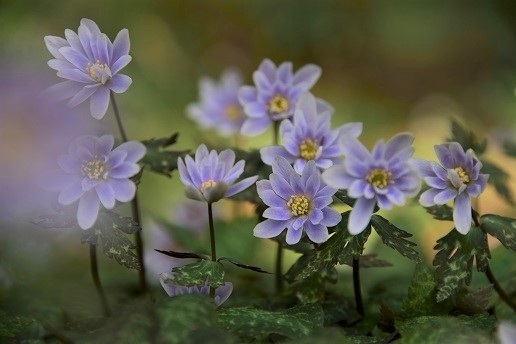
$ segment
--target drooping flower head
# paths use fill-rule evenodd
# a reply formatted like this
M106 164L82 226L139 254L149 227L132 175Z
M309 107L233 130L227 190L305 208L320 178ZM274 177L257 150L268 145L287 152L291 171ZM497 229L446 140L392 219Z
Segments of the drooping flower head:
M484 189L487 183L489 176L488 174L479 174L483 164L477 159L473 150L469 149L465 152L461 145L456 142L452 142L434 146L435 151L440 163L418 160L416 165L424 180L431 188L421 194L420 200L420 204L426 207L445 204L454 199L454 204L453 217L456 228L460 233L464 234L468 233L471 227L472 217L471 202L470 197L478 197Z
M239 72L234 69L228 69L222 75L219 83L209 78L202 78L199 83L199 102L191 104L186 109L188 116L205 129L209 129L214 128L224 135L239 133L245 118L243 109L238 100L238 91L242 84L242 78Z
M283 141L283 146L273 146L265 147L260 150L262 161L271 166L276 156L281 156L287 159L288 162L293 165L296 172L301 174L307 162L313 159L317 167L321 170L328 168L341 160L342 150L338 140L345 138L356 138L362 133L362 123L349 123L334 130L330 129L331 121L331 111L318 111L316 99L310 93L306 93L301 96L296 105L293 120L283 120L280 125L280 135Z
M91 115L97 119L101 119L106 113L110 98L110 92L121 93L126 91L132 82L130 77L119 73L131 60L129 53L130 44L128 30L124 29L120 31L112 43L106 35L101 32L96 23L89 19L82 19L77 33L69 29L65 30L65 39L55 36L45 36L44 40L49 51L55 58L49 61L48 65L57 71L57 76L69 80L56 84L47 90L60 99L70 99L68 105L72 107L78 105L90 97L90 107Z
M209 296L210 292L210 288L207 284L195 286L183 286L174 284L174 273L161 273L160 276L160 282L162 286L166 292L170 297L174 297L182 295L195 294ZM228 299L231 294L233 290L233 286L231 282L225 282L224 284L216 288L215 289L214 303L218 307L224 303Z
M95 224L101 203L105 209L112 209L115 205L115 201L128 202L134 198L136 187L133 181L129 179L141 170L137 163L145 154L146 150L145 146L139 142L133 141L126 142L112 150L114 143L114 137L110 135L105 135L100 137L92 136L83 136L72 142L69 148L69 153L58 158L58 163L63 172L56 176L48 183L47 187L55 191L59 191L58 202L63 205L69 205L79 200L77 215L78 224L83 229L89 229Z
M257 176L248 177L236 183L237 178L244 172L245 160L240 160L235 165L235 153L229 149L223 151L219 154L213 149L210 153L204 143L198 147L195 155L195 160L186 155L184 162L182 158L178 158L178 168L181 180L185 186L185 190L186 196L192 199L209 203L213 203L223 198L230 197L242 191L252 185L257 180Z
M244 111L247 116L241 131L243 135L256 135L261 133L267 129L274 121L280 121L284 119L292 117L297 101L302 94L310 90L320 76L322 70L318 66L311 64L306 65L293 74L291 62L285 62L276 67L274 63L268 59L264 59L257 70L253 74L253 79L256 86L243 86L239 91L239 99L244 108ZM318 104L320 108L331 108L324 101L318 100Z
M323 172L322 177L327 184L333 187L347 190L349 196L356 199L348 223L348 229L351 234L359 234L366 228L376 205L382 209L391 209L393 204L400 206L404 204L407 197L414 197L420 189L420 179L418 173L412 166L412 157L414 150L411 145L414 139L413 135L406 133L402 133L395 136L385 143L382 139L376 144L370 153L362 143L355 139L343 140L344 163L335 165Z
M257 182L258 195L269 208L264 211L263 217L267 219L254 227L254 236L262 238L271 238L279 235L283 230L287 229L286 242L291 245L298 243L304 231L313 243L324 243L328 238L328 228L337 225L341 219L341 215L329 206L332 202L332 198L336 190L326 185L321 179L321 175L314 161L309 161L305 166L300 176L284 157L277 157L271 166L273 171L268 180L261 180Z

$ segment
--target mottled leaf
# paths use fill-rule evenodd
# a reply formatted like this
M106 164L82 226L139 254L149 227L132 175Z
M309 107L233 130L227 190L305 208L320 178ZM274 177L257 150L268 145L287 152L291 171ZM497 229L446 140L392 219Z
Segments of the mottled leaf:
M381 216L376 214L374 214L371 219L371 223L376 232L378 233L384 244L394 249L404 256L417 262L421 261L418 251L413 248L416 244L406 239L413 235L400 229Z
M487 267L490 256L489 248L487 242L487 237L480 227L472 227L468 234L463 235L454 229L445 236L438 240L434 249L438 250L433 262L436 267L438 286L437 301L440 302L455 294L463 284L470 285L472 274L472 266L475 259L478 271L484 271Z
M16 315L11 315L0 309L0 341L3 343L15 343L22 342L20 335L24 335L27 334L29 328L35 324L34 320L24 316Z
M377 258L377 254L362 254L364 255L360 255L359 263L359 267L362 268L366 268L387 267L391 267L392 265L391 263L385 260ZM351 255L346 255L341 263L350 266L354 265L353 264L353 256Z
M77 222L75 213L68 211L57 212L59 213L39 215L37 219L32 220L31 222L36 225L48 229L80 229Z
M163 254L174 258L183 259L193 258L194 259L209 259L209 257L205 255L195 253L191 252L178 252L169 250L169 251L154 249L156 251Z
M489 175L488 183L494 186L494 187L497 192L505 201L511 205L514 205L514 197L512 193L511 189L509 185L509 181L510 177L508 173L492 163L483 159L481 159L483 166L480 173L490 174Z
M176 284L186 286L202 285L206 282L210 286L215 288L223 284L224 272L222 264L218 262L214 262L210 260L200 260L202 261L178 267L174 267L172 270L174 277L173 283Z
M304 304L286 310L272 311L248 307L224 308L218 311L217 321L222 327L243 339L264 340L270 335L275 334L290 338L297 338L308 335L312 330L323 326L324 315L321 306L317 304Z
M506 248L516 251L516 219L490 214L486 214L481 217L481 228L485 230L489 234L498 239Z
M343 344L373 344L388 343L388 341L384 338L362 335L351 335L341 328L337 327L327 327L315 330L309 335L305 337L293 339L283 343L288 344L330 344L334 343Z
M347 224L349 217L349 212L342 213L342 221L335 227L335 232L327 241L320 245L315 249L301 256L285 275L286 280L290 282L297 281L304 279L319 271L334 267L337 263L344 264L352 259L352 257L361 255L363 251L363 247L371 231L370 227L366 228L363 232L355 236L351 235L347 229Z
M453 210L450 206L446 205L434 205L436 206L429 207L425 207L425 210L430 214L436 219L438 220L449 221L453 221Z
M179 134L175 133L168 137L156 139L143 140L142 143L147 147L147 152L140 162L155 172L170 177L173 170L177 169L177 162L178 158L183 156L189 152L187 150L181 151L172 151L165 149L176 143Z
M349 197L349 196L346 190L338 190L334 195L333 197L339 201L351 207L353 207L353 206L356 201L356 199Z
M323 308L324 314L324 322L325 326L333 325L335 324L346 325L351 323L359 318L359 316L356 310L355 302L352 296L348 297L339 294L335 294L329 292L324 299L321 304Z
M479 314L483 313L487 311L493 306L494 302L494 289L492 285L489 285L485 287L472 292L469 292L459 296L456 302L456 308L463 314L470 315Z
M323 301L325 297L326 286L326 282L335 283L338 276L337 270L333 267L328 269L320 271L301 281L292 286L295 291L295 295L301 303L314 303Z
M427 266L422 263L418 263L411 284L408 289L408 294L402 305L402 309L400 316L405 319L424 315L446 314L451 309L442 303L438 304L436 303L437 283L436 278Z
M271 274L259 267L254 266L245 264L230 258L224 257L222 257L217 259L218 262L222 261L226 261L239 267L245 269L260 273L262 273Z
M471 148L477 155L481 155L485 152L487 145L487 140L485 139L480 140L475 134L475 133L462 126L456 121L452 120L451 128L452 136L448 141L453 141L457 142L466 150Z
M461 316L457 317L445 316L424 316L407 319L396 322L396 328L402 336L398 343L405 344L438 344L452 342L458 344L485 344L492 343L487 331L491 331L496 322L495 318L486 314L471 317Z

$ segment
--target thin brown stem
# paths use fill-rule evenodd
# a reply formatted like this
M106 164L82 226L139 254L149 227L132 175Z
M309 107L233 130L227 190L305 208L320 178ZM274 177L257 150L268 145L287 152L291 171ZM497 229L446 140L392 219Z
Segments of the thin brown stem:
M140 263L141 267L139 271L139 288L142 293L146 293L148 289L148 285L147 284L144 260L143 249L144 246L141 231L137 231L135 235L136 253ZM115 117L120 133L121 137L124 142L128 141L121 119L120 113L113 93L112 91L110 94L111 101L113 108ZM141 221L140 210L138 200L138 195L136 191L134 198L131 202L131 207L133 219L137 224L137 225L141 227Z
M283 275L282 277L283 250L282 243L278 241L277 246L276 254L275 269L275 285L277 293L281 293L283 290ZM273 125L273 145L279 145L279 122L274 120Z
M353 257L353 262L352 266L353 274L353 281L355 300L357 312L363 317L364 317L365 313L362 298L360 281L359 266L359 257Z
M516 304L509 296L501 286L494 276L491 269L489 265L488 264L485 273L489 281L493 286L495 290L503 301L516 312Z
M96 245L91 243L89 247L90 257L90 269L93 281L97 291L105 316L108 317L112 314L109 306L99 277L98 268L96 249Z
M217 260L216 251L215 235L213 217L212 203L208 203L208 211L209 225L210 233L211 253L211 259L214 263ZM210 287L210 297L214 298L215 294L215 289L212 287Z

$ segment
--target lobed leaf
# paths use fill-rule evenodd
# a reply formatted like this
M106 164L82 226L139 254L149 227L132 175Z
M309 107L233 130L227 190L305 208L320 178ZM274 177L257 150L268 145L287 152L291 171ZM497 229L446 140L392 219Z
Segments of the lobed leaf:
M194 253L195 252L182 252L170 251L172 250L166 251L157 249L153 249L156 251L163 254L174 258L183 259L187 259L191 258L196 259L210 259L206 255Z
M333 267L339 263L344 264L352 260L353 256L360 256L363 251L364 245L371 232L370 226L361 233L355 236L351 235L347 229L347 224L349 217L349 212L342 213L342 220L335 228L335 232L327 241L320 245L315 249L304 254L300 257L288 271L285 276L286 280L290 282L297 281L307 278L319 271L322 271Z
M305 304L296 306L287 310L273 311L248 307L225 308L218 311L217 320L220 325L227 330L243 339L264 340L270 335L276 334L289 338L297 338L308 335L312 331L323 326L324 315L321 306L317 304Z
M481 217L481 228L491 235L496 238L507 248L511 250L516 251L516 219L490 214L486 214Z
M433 262L436 267L438 287L437 301L440 302L455 294L463 284L469 285L471 281L473 263L475 260L478 271L484 271L487 267L490 254L486 234L478 227L472 227L468 234L463 235L454 229L445 236L439 239L434 249L438 250Z
M514 205L514 197L512 193L511 189L509 185L509 174L497 166L488 161L481 159L483 166L481 172L489 175L488 183L493 185L498 194L510 205Z
M467 129L456 121L452 119L451 127L452 137L447 141L456 141L466 150L471 148L478 155L482 155L485 151L487 147L487 141L485 138L481 140L477 138L474 132Z
M394 249L404 256L417 262L421 261L418 251L413 248L416 244L406 239L407 238L413 235L400 229L381 216L374 213L371 218L371 223L376 232L378 233L384 244Z
M224 284L224 270L222 264L219 262L208 260L200 260L202 261L178 267L175 267L171 270L174 274L174 279L173 283L176 284L186 286L202 285L206 283L210 286L215 288Z
M445 221L453 221L453 209L449 206L445 204L446 205L437 205L429 207L425 207L425 210L435 218L435 219Z
M230 258L224 257L222 257L217 259L218 262L222 261L226 261L239 267L245 269L260 273L263 273L270 274L270 273L262 269L262 268L250 265L244 264L236 260Z
M179 133L175 133L170 136L156 139L143 140L142 143L147 147L147 152L140 162L141 163L149 168L156 173L171 177L171 172L177 169L177 161L179 157L182 157L188 153L188 150L178 151L172 151L166 150L166 148L176 143Z

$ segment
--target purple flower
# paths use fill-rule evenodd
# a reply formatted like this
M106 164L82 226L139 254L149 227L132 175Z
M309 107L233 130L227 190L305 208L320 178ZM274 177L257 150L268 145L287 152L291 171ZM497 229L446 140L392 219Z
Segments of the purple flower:
M339 144L340 138L356 138L362 133L362 123L349 123L331 131L330 124L331 112L327 111L323 112L317 112L316 100L310 93L306 93L301 96L296 105L293 120L282 120L280 127L280 136L282 137L284 146L273 146L265 147L260 150L262 161L271 166L276 156L281 156L287 159L289 163L293 164L294 168L297 173L301 174L307 162L311 160L315 161L317 167L322 170L326 169L341 160L342 150Z
M322 173L322 179L329 185L336 188L347 189L350 197L357 199L351 212L348 224L348 229L351 234L359 234L366 228L376 205L383 209L390 209L393 204L400 206L404 204L407 197L414 197L420 189L420 179L416 170L412 168L412 155L414 151L411 145L414 139L412 135L407 133L402 133L395 136L385 143L383 140L377 142L371 154L364 145L355 139L346 140L343 145L345 159L343 163L335 165Z
M198 147L195 156L195 160L186 155L184 163L182 158L178 158L178 168L181 180L185 186L186 197L196 200L212 203L216 202L220 199L230 197L242 191L255 183L258 177L256 176L249 177L235 183L236 179L244 172L245 160L240 160L235 165L235 153L229 149L223 151L219 154L213 149L210 153L204 143Z
M214 128L224 135L239 133L245 118L243 109L238 100L238 91L242 84L242 79L240 73L234 69L228 69L222 74L220 84L209 78L204 78L199 81L199 102L191 104L186 109L188 116L199 124L205 129Z
M69 148L69 154L58 157L58 164L65 173L55 177L47 183L47 187L55 191L59 191L58 202L63 205L69 205L79 200L77 218L79 226L83 229L91 228L94 224L98 215L100 204L107 209L114 208L116 200L123 202L128 202L133 199L136 189L134 182L129 179L141 170L137 163L145 154L146 150L144 145L139 142L131 141L122 144L113 150L114 138L110 134L99 137L93 136L83 136L72 142Z
M304 231L312 242L317 243L325 242L328 238L328 227L337 225L341 219L341 215L329 206L332 202L332 198L336 190L326 185L321 179L321 175L314 161L309 161L305 166L300 176L284 157L277 157L271 166L273 171L268 180L262 180L257 182L258 195L268 207L263 214L266 219L254 227L254 236L262 238L271 238L279 235L283 230L287 228L286 242L291 245L299 242Z
M320 76L322 70L318 66L311 64L306 65L293 74L291 62L283 62L277 69L273 62L268 59L264 59L257 70L253 74L253 79L256 87L248 86L242 86L238 94L240 102L243 105L245 114L248 116L243 125L241 132L245 135L256 135L261 133L267 129L273 122L292 117L297 101L301 94L307 92L313 86ZM318 106L321 110L325 108L330 109L329 105L321 100L318 100Z
M173 273L162 273L160 276L160 282L167 294L171 297L183 295L194 294L209 296L210 291L210 287L206 284L197 286L184 286L178 285L173 283L174 279ZM224 284L215 289L214 303L218 307L222 304L228 299L231 294L233 290L233 286L231 282L225 282Z
M485 188L489 175L479 173L483 164L478 160L473 151L469 148L466 153L458 142L452 142L434 146L434 148L441 165L435 162L418 160L416 165L424 180L431 188L421 194L420 200L420 204L426 207L445 204L454 199L454 204L453 217L456 228L461 234L467 234L471 227L472 218L470 197L478 197Z
M106 35L101 32L94 21L87 19L82 19L78 30L78 34L69 29L65 30L65 39L55 36L45 36L44 40L49 51L56 58L49 61L48 65L57 71L57 76L69 80L56 84L47 90L62 100L70 98L68 105L72 107L78 105L90 97L90 107L91 115L97 119L101 119L105 114L109 105L110 91L117 93L125 92L132 82L131 78L118 72L132 60L128 54L130 45L128 30L124 29L120 31L112 43Z

